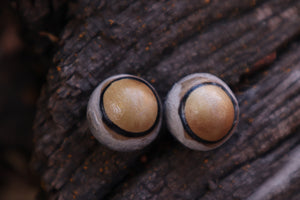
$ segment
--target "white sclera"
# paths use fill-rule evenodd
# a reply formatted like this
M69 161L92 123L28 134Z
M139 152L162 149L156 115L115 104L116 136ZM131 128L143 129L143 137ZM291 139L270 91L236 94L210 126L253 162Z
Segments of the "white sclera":
M220 79L213 75L206 73L196 73L185 77L176 83L169 92L165 104L166 118L168 127L173 136L183 144L191 149L205 151L214 149L221 145L231 137L238 122L239 112L238 103L235 96L228 86ZM185 105L183 113L185 120L186 120L186 124L183 123L179 112L181 101L185 98L183 98L188 92L188 96L183 104ZM187 125L200 140L196 140L187 133ZM197 88L191 91L190 91L193 87ZM200 85L202 87L196 87Z
M87 109L87 118L89 123L89 127L92 133L99 142L112 149L118 151L131 151L141 149L153 141L156 137L160 129L162 117L162 108L160 100L153 87L148 83L147 85L142 82L147 82L141 78L131 75L123 74L121 75L113 76L103 81L94 91L90 98ZM106 114L114 124L122 129L136 133L146 131L154 125L156 126L148 133L139 137L127 137L116 132L102 121L103 114L100 109L100 96L106 86L111 83L111 84L104 93L103 103ZM155 123L156 119L159 120Z

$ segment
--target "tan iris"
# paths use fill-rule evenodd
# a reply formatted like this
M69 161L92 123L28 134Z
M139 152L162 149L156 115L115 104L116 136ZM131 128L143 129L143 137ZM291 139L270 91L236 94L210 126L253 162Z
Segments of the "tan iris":
M109 119L116 125L125 131L137 133L138 132L143 132L149 130L154 124L158 114L158 106L157 102L156 97L150 88L145 84L137 80L125 78L116 81L111 84L107 89L104 94L103 99L103 105L106 113Z
M217 86L213 85L206 85L198 88L191 92L186 101L184 110L187 123L191 129L196 135L202 139L209 141L216 141L221 139L228 133L232 126L234 121L234 108L232 102L230 98L224 90Z

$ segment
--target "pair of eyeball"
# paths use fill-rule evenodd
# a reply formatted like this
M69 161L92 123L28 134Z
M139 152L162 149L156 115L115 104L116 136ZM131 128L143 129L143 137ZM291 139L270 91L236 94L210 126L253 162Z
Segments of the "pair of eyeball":
M87 118L91 132L100 143L116 151L131 151L141 149L151 143L159 133L162 122L163 108L159 97L157 93L150 83L139 77L131 75L123 74L110 77L102 82L94 91L89 100L87 111ZM236 98L228 86L220 79L213 75L206 73L197 73L185 77L176 83L168 93L165 103L165 117L169 130L175 138L187 147L192 149L205 151L213 149L224 143L233 133L238 122L239 108Z

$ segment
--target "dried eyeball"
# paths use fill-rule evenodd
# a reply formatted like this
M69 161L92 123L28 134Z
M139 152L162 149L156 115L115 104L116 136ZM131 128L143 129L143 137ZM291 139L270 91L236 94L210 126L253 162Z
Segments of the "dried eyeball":
M92 133L99 142L112 149L118 151L131 151L141 149L153 141L156 137L161 127L162 115L162 107L161 102L157 93L153 87L148 82L141 78L131 75L123 74L119 75L113 76L103 81L94 91L89 100L87 111L87 117L90 129Z
M192 149L205 151L213 149L219 146L229 139L233 133L238 123L239 115L239 109L238 102L232 91L230 89L222 80L213 75L206 73L196 73L185 77L176 83L169 92L165 104L167 124L170 132L183 144L187 147Z

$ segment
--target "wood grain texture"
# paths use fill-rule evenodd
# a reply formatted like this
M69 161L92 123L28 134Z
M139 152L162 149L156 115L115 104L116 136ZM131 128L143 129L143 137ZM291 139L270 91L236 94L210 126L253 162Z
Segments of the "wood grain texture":
M32 166L41 176L43 186L50 199L220 199L295 199L299 198L299 190L300 154L299 150L300 100L300 2L296 0L279 0L257 1L250 0L208 1L91 1L79 0L74 19L69 21L60 37L60 47L53 60L53 66L49 71L39 102L34 128L35 134L35 152L32 159ZM121 73L129 73L140 76L151 82L163 100L172 85L182 77L194 72L207 72L218 76L228 83L236 94L240 105L240 123L236 132L231 139L218 149L208 152L197 152L186 149L172 138L164 126L159 138L145 150L131 153L118 153L110 150L101 145L92 137L86 122L86 108L88 99L94 88L103 80L109 76ZM273 180L278 180L284 186L269 184Z

